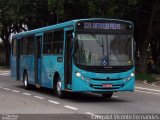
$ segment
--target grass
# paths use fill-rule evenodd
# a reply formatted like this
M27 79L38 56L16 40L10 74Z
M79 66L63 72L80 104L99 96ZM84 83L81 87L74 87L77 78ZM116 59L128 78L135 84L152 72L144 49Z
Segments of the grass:
M154 77L149 74L143 73L136 73L136 77L135 75L136 79L137 80L141 80L142 81L147 80L148 83L152 83L157 81Z

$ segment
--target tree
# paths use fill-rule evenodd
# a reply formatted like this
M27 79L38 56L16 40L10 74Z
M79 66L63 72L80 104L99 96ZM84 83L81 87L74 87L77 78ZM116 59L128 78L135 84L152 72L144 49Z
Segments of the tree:
M6 54L6 63L4 64L8 65L10 60L9 61L10 55L10 48L11 46L10 41L10 37L11 33L21 32L22 31L26 31L26 28L23 26L25 25L27 26L29 30L34 29L40 27L46 26L51 24L55 22L54 21L53 19L51 20L53 14L51 14L48 10L48 3L44 0L35 1L31 0L13 0L15 1L7 0L1 0L0 9L0 16L1 20L0 21L0 36L2 39L5 46Z
M1 27L0 25L1 29L0 27L1 31L0 36L2 39L5 47L6 53L6 63L4 64L9 64L9 60L10 50L10 44L9 37L11 33L11 29L12 25L11 24L12 22L10 18L9 19L9 15L10 15L8 11L9 7L10 6L5 6L4 3L4 1L2 1L0 6L1 10Z
M140 50L142 55L141 57L142 59L141 64L142 72L145 72L147 60L148 59L147 52L147 48L150 42L151 43L153 47L153 41L154 43L155 45L155 42L154 41L156 41L157 43L158 39L156 37L155 31L157 31L157 28L154 32L154 28L158 26L160 26L160 24L157 24L157 23L159 20L158 14L160 14L159 12L160 6L160 1L158 0L153 1L155 2L148 1L147 3L146 0L141 0L140 4L139 2L139 6L142 10L146 10L144 11L142 11L137 14L137 20L136 18L137 24L137 26L139 26L137 30L139 33L138 37L139 41L138 40L139 44L140 49L141 48ZM155 62L158 56L156 54L153 56L154 60ZM155 48L152 50L156 50ZM157 54L157 51L153 51L156 52ZM152 39L156 39L154 40Z
M128 20L133 22L135 26L135 39L137 43L137 48L141 48L140 49L141 54L143 54L141 64L144 69L146 65L147 53L146 49L148 44L151 43L152 48L157 48L153 50L153 57L155 61L160 54L156 51L160 50L159 31L160 33L160 2L157 0L152 1L146 0L120 0L122 1L116 0L77 0L79 1L71 0L13 0L0 0L1 4L0 5L0 35L5 45L7 59L6 64L10 63L9 62L10 41L9 40L10 34L13 32L20 32L26 30L30 30L66 21L74 19L87 18L95 18L97 17L102 18L106 18L121 19ZM27 29L23 26L26 25Z

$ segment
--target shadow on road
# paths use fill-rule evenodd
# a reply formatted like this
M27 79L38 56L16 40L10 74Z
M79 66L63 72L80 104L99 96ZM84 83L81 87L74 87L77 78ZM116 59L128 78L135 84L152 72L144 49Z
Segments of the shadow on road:
M116 102L114 103L119 102L129 102L129 101L115 97L110 98L112 99L106 99L101 96L101 94L91 93L83 93L75 92L77 93L67 92L65 98L63 99L75 102L81 102L79 103L86 102L84 103L91 102L113 102L111 103ZM46 95L50 97L56 97L55 93L54 95L54 91L53 89L41 88L35 88L33 85L30 90L28 90L39 94L41 94ZM24 89L24 87L20 85L16 86L15 87L19 88ZM114 96L114 94L112 95Z

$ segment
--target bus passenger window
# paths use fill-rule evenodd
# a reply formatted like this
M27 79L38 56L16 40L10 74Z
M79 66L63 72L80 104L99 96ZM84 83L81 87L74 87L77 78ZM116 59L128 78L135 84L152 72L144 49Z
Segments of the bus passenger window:
M27 37L28 41L28 53L29 55L33 55L34 53L35 48L34 50L35 42L35 40L33 35Z
M63 54L63 43L60 43L59 46L59 54Z
M24 55L28 55L28 41L27 37L24 37L21 43L21 54Z
M63 52L63 45L64 35L64 31L62 30L58 31L54 31L54 36L52 40L53 40L52 45L53 43L52 52L54 54L62 54Z
M60 30L56 31L51 31L44 33L44 37L43 48L43 54L62 54L63 52L63 44L64 36L64 32L63 30Z
M51 52L50 48L48 48L47 53L50 54Z
M44 34L43 50L43 54L51 54L51 47L52 35L52 31L50 31L45 33Z
M51 54L51 45L49 44L44 44L43 47L43 53L46 54Z

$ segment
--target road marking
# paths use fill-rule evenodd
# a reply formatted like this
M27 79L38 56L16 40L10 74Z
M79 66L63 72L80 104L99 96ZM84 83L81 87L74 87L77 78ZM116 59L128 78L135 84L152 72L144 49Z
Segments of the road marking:
M155 93L146 91L139 90L135 90L135 91L140 92L152 94L160 95L159 93Z
M145 90L149 90L155 92L160 92L160 90L152 89L140 87L135 87L136 89Z
M32 94L26 93L22 93L22 94L30 96Z
M10 76L10 74L8 73L4 73L0 74L0 76Z
M1 72L11 72L9 71L0 71Z
M11 89L5 88L2 89L6 90L10 90Z
M17 93L21 91L14 90L10 90Z
M9 75L2 75L5 76L11 76Z
M51 100L47 100L51 103L55 104L59 104L61 103Z
M0 75L11 74L8 72L2 72L4 73L0 73Z
M12 72L8 71L0 71L0 74L3 74L1 75L6 74L10 74Z
M113 95L112 97L117 98L118 96Z
M68 108L73 110L77 110L79 109L71 106L66 105L63 107Z
M90 112L86 112L85 114L91 115L95 115L94 114Z
M42 100L43 99L45 98L38 96L34 96L34 97Z

